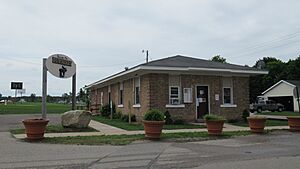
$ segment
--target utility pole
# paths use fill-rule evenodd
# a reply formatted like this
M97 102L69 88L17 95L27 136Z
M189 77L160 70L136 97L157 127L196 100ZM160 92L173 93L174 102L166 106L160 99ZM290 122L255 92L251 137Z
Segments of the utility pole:
M142 50L142 53L145 53L146 51L146 63L148 63L148 60L149 54L148 50L144 51L146 50Z

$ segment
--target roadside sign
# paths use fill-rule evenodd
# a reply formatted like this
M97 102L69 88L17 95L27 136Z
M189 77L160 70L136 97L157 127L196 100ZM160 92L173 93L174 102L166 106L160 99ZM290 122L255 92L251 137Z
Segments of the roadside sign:
M11 89L22 89L23 87L23 82L11 82Z
M59 78L69 78L73 76L76 72L76 65L73 60L69 57L65 55L61 54L52 54L54 55L49 56L46 62L46 66L48 71L53 75Z

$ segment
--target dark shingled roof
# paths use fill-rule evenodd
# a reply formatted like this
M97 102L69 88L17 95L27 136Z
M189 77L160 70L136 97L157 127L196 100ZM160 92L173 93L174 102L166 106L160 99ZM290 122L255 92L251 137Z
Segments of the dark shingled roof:
M199 68L224 69L243 70L252 70L259 71L260 69L238 65L231 64L227 63L223 63L207 60L190 57L189 57L178 55L170 57L169 57L153 61L139 65L140 66L153 66L172 67L192 67Z

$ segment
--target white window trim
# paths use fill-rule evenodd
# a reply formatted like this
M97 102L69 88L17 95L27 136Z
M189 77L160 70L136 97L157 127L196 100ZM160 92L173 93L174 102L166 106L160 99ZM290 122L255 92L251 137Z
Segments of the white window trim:
M233 87L223 87L223 92L222 90L223 94L223 105L234 105L233 94ZM226 88L230 88L230 99L231 103L224 103L225 99L224 100L225 95L224 90Z
M140 81L141 81L140 77L135 77L133 80L133 85L134 97L134 101L135 105L140 105L141 102L141 92ZM138 78L139 80L138 86L139 88L139 101L140 103L136 103L136 92L135 79Z
M131 107L136 108L140 108L141 106L141 104L135 104Z
M185 108L185 105L183 104L174 105L170 104L168 104L164 107L169 108Z
M117 108L123 108L125 106L122 104L117 106L119 107Z
M118 99L119 105L123 105L124 103L124 82L120 82L119 85L119 89L118 96L119 98ZM122 104L120 104L121 100L120 92L121 90L123 95L122 98Z
M234 108L238 106L235 104L223 104L221 105L220 106L220 107L225 108Z
M181 93L180 86L169 86L169 105L174 105L176 104L171 104L171 99L178 99L179 100L179 104L178 105L182 104L181 101ZM171 98L171 88L178 88L178 98Z

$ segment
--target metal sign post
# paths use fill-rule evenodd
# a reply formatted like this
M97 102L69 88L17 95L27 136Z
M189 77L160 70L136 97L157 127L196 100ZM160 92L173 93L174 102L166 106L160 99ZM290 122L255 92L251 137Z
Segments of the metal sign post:
M53 75L59 78L68 78L72 77L72 110L75 110L76 100L76 65L73 61L72 59L65 55L61 54L55 54L53 55L52 55L47 58L43 58L43 62L42 71L43 71L42 76L42 118L45 119L47 118L46 102L47 92L47 73L48 71Z
M42 118L45 119L46 119L47 110L46 109L46 105L47 89L47 70L46 63L47 59L45 58L43 58L43 65L42 72L43 70L42 77Z

